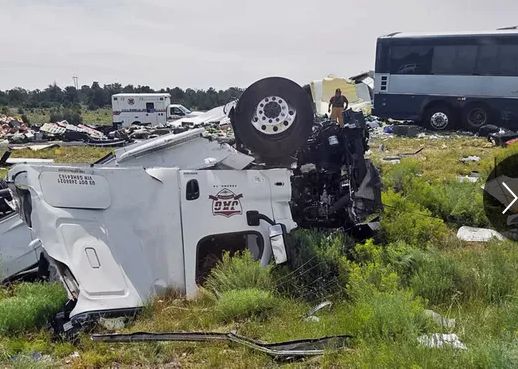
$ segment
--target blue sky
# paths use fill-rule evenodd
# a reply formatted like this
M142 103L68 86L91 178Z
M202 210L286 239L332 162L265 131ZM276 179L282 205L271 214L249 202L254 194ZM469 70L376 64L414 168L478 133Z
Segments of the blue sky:
M284 76L303 83L332 74L348 76L373 68L376 37L396 31L435 31L486 30L518 24L518 2L513 0L485 1L437 0L343 1L291 0L203 0L199 1L169 0L0 0L0 22L2 29L0 40L0 90L20 86L26 88L44 88L54 81L61 86L72 85L72 75L78 75L80 84L121 82L148 85L156 88L170 86L202 88L238 86L245 87L257 79L271 75Z

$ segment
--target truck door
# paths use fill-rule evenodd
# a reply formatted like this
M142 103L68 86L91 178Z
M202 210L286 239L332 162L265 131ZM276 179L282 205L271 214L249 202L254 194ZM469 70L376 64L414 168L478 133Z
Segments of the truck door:
M259 226L253 227L248 226L246 216L247 210L256 210L268 216L273 218L270 188L270 179L260 171L250 170L243 171L233 170L201 170L199 171L180 171L182 225L184 248L184 256L186 291L188 297L192 297L196 292L201 270L208 264L212 263L211 257L215 258L221 255L221 247L227 250L235 251L237 246L241 249L249 248L253 255L265 262L269 260L271 255L268 247L269 235L268 225L263 222ZM202 249L202 245L213 248L214 253L209 256L211 250ZM215 240L211 245L210 240Z

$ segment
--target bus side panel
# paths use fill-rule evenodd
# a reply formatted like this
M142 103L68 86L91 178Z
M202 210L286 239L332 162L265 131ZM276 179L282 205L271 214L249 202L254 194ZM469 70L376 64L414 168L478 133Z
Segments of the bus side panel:
M386 91L383 91L379 81L377 81L373 113L381 118L387 118L418 121L422 116L427 106L432 103L445 103L459 111L469 104L480 103L487 105L494 113L494 123L504 123L518 120L518 77L490 76L455 76L411 75L387 75L388 82Z

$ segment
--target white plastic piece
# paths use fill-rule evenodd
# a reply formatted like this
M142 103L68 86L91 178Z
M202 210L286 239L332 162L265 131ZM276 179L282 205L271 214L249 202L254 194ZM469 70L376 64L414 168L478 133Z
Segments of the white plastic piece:
M275 224L277 225L270 226L270 239L272 250L275 260L276 264L281 264L287 262L287 257L283 232L282 226L279 224Z
M441 348L447 346L453 347L453 348L462 350L466 350L467 348L464 343L461 342L459 338L456 334L445 334L436 333L429 335L423 335L417 338L417 339L420 344L430 348Z
M500 233L496 231L491 229L471 227L467 226L462 226L457 233L457 238L463 241L474 242L488 242L493 239L496 239L501 241L506 239Z

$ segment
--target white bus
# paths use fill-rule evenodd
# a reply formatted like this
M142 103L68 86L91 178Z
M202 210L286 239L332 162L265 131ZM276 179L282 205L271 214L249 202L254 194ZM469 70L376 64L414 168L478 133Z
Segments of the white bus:
M414 34L396 33L378 38L377 45L375 74L374 105L373 113L381 118L389 118L414 121L436 130L463 128L474 130L485 124L496 124L518 129L518 29L507 29L480 33L430 34Z

